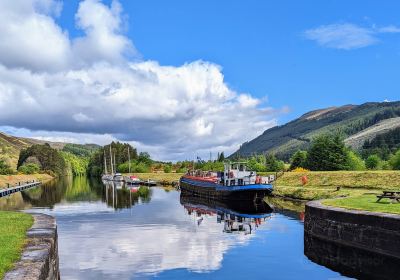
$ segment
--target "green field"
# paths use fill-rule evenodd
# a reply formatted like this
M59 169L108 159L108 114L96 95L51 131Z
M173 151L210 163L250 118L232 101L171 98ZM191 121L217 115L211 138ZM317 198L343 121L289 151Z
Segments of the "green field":
M358 210L362 210L376 212L392 213L396 214L400 214L400 203L393 203L388 199L383 199L379 202L376 202L378 198L374 195L364 195L362 196L356 196L340 199L334 199L326 200L322 202L325 205L339 207L349 209Z
M400 213L400 203L394 203L392 204L388 201L383 200L376 204L376 195L382 194L382 190L396 190L400 191L400 171L337 171L333 172L308 172L302 173L288 172L278 179L273 193L278 196L307 200L330 199L323 202L329 205L351 209L392 213ZM301 180L301 176L307 176L308 180L307 184L303 186Z
M0 275L0 279L2 279L6 271L10 270L13 266L13 263L17 261L20 257L23 247L26 241L26 231L32 226L33 222L33 218L30 214L15 212L0 211Z

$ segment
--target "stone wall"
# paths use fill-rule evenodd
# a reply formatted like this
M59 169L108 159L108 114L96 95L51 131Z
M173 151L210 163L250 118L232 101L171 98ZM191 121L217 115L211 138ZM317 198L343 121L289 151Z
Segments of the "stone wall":
M56 280L60 279L58 253L58 238L56 221L54 217L42 214L33 214L34 219L34 223L31 229L28 230L27 235L28 240L20 261L15 264L15 269L6 273L4 280Z
M313 201L306 204L304 227L305 234L331 241L339 243L343 245L354 247L400 259L400 215L380 213L376 213L364 211L350 210L322 205L319 201Z

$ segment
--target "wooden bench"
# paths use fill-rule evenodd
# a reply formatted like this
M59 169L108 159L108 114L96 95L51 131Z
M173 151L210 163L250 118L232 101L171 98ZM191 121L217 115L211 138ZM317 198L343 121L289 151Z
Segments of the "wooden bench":
M378 195L377 198L378 198L376 202L378 202L382 199L387 198L393 200L391 201L395 201L400 202L400 191L383 191L383 193L382 195Z

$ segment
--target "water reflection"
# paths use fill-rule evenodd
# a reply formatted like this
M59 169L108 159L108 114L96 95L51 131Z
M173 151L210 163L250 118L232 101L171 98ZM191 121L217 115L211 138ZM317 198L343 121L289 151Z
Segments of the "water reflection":
M181 197L179 192L172 188L128 188L122 185L104 184L100 181L82 177L75 178L63 178L33 189L0 200L1 209L28 209L32 212L46 213L56 217L59 236L59 254L61 275L61 279L200 279L240 279L244 277L280 279L297 279L302 278L317 279L338 278L339 274L309 261L304 255L303 242L303 225L295 211L281 214L280 212L271 213L267 204L255 207L247 204L238 204L230 205Z
M234 202L233 203L221 202L204 198L195 197L184 195L181 192L180 199L181 203L187 211L188 216L192 216L197 225L200 226L205 217L215 216L218 224L223 224L223 232L228 233L239 233L250 234L262 224L271 218L272 208L266 203L257 204Z
M307 257L314 262L339 272L344 275L361 279L394 279L400 275L400 259L371 252L369 251L354 247L347 246L334 242L327 241L310 235L305 232L304 241L304 252Z

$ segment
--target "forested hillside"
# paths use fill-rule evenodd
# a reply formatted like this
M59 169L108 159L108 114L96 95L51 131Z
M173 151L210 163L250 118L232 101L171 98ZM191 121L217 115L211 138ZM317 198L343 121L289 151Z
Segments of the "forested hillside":
M334 133L342 135L348 145L359 150L368 150L378 146L384 146L382 140L375 140L376 136L383 137L387 142L390 137L389 147L398 147L400 140L398 137L391 137L391 133L396 134L395 129L399 127L400 113L400 102L383 102L381 103L367 103L360 105L347 105L340 107L334 107L308 112L299 118L284 125L274 127L265 131L262 135L248 142L242 144L239 150L230 156L231 158L238 157L248 157L255 154L272 153L278 158L286 161L290 158L292 154L299 150L306 150L310 145L311 140L316 136L326 133ZM358 134L364 135L364 137L351 137ZM384 135L389 135L386 139Z

